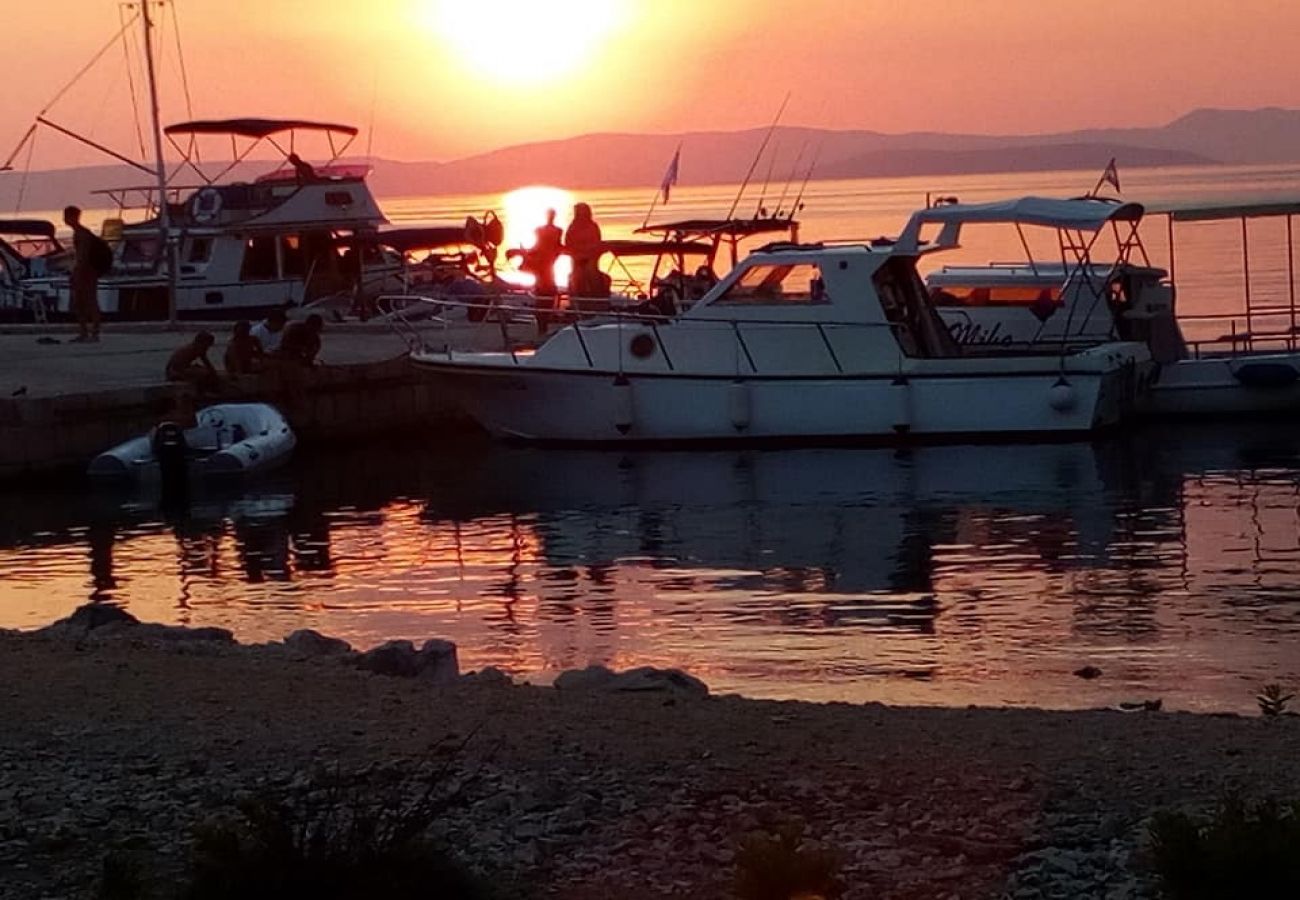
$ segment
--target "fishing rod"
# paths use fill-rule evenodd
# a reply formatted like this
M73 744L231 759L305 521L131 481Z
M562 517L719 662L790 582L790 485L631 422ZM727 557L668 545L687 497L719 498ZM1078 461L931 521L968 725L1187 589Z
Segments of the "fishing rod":
M773 147L773 151L769 158L769 165L763 186L755 210L755 217L759 217L765 214L764 203L766 192L770 184L775 162L779 147L779 143Z
M726 217L727 221L732 218L757 165L771 138L790 99L791 93L787 92L774 119L765 136L754 159L751 163L744 179Z
M790 174L779 198L775 213L776 218L780 217L789 190L798 173L800 163L807 148L807 141L805 140L801 146L797 155L792 163Z
M816 165L819 159L825 141L819 143L794 203L790 214L792 219L797 214L801 207L802 197L811 178Z

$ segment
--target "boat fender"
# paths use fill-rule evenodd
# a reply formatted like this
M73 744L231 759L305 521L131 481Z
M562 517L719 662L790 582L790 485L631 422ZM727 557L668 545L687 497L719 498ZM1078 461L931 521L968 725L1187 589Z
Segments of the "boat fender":
M901 392L896 410L896 421L892 428L897 434L904 435L910 432L914 416L912 392L910 386L910 380L904 375L900 374L890 381L892 387L898 388Z
M1048 403L1053 410L1062 413L1068 412L1074 408L1077 402L1077 392L1062 376L1049 390Z
M1290 386L1296 382L1300 375L1294 367L1286 363L1272 362L1256 362L1241 365L1231 369L1234 378L1245 387L1278 388Z
M222 197L219 191L212 187L205 187L196 193L190 202L190 213L195 222L206 224L216 220L222 208Z
M619 433L625 435L630 431L634 423L634 413L633 390L630 381L624 374L620 373L613 382L614 402L613 406L614 424Z
M728 411L730 422L736 431L743 431L749 427L752 417L752 396L750 387L745 381L738 379L729 384L727 397Z

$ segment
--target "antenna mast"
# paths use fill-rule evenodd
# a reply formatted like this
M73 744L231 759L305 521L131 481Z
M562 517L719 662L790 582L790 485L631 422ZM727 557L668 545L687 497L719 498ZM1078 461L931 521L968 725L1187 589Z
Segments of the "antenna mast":
M151 35L150 0L140 0L143 31L143 44L148 82L158 195L158 217L161 241L160 248L167 278L168 324L174 327L177 321L175 248L171 238L170 218L167 197L167 176L164 162L157 86Z

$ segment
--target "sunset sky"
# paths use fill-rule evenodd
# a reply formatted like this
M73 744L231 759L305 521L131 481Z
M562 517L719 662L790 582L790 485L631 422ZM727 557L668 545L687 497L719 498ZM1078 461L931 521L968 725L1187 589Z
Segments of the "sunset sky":
M671 131L733 129L766 124L788 90L793 94L784 123L888 131L1044 132L1091 126L1160 124L1196 107L1300 106L1300 59L1286 36L1300 34L1300 6L1279 0L1107 0L1070 4L1025 0L935 0L907 5L888 0L381 0L170 0L163 31L164 121L185 118L171 16L178 15L195 116L289 115L373 126L373 154L394 159L449 159L509 144L596 131ZM6 53L0 57L0 162L37 112L113 35L121 16L117 0L49 0L6 5ZM49 117L139 157L120 44L50 110ZM95 154L49 133L37 143L35 168L102 162ZM364 153L369 135L363 134L353 150Z

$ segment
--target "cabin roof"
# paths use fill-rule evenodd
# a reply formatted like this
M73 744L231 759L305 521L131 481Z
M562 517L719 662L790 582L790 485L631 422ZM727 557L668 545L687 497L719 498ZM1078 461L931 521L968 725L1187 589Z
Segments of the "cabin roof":
M1062 199L1027 196L1011 200L979 204L951 204L932 207L913 214L912 221L920 224L933 223L997 223L1039 225L1048 227L1095 231L1113 221L1137 221L1143 216L1144 208L1141 204L1129 202L1119 203L1090 198Z
M1152 208L1151 213L1162 215L1169 215L1175 221L1184 221L1188 222L1246 218L1300 215L1300 199L1237 203L1199 204L1171 204Z
M56 228L54 223L45 220L31 219L11 219L7 220L0 220L0 234L29 236L53 239L56 235Z
M619 257L696 255L707 256L713 252L713 247L707 243L696 241L616 239L602 241L601 247L603 251Z
M797 223L791 218L758 217L754 218L741 218L719 219L700 218L648 225L637 228L635 233L658 234L688 234L706 236L734 236L738 237L758 234L788 232Z
M389 247L402 253L420 250L429 250L445 247L475 244L464 225L402 228L376 232L365 232L344 237L338 240L339 245L379 245Z
M352 137L358 133L358 128L339 124L314 122L303 120L250 118L204 120L179 123L168 126L164 129L167 135L195 134L220 135L233 135L261 139L277 133L298 130L318 131L342 134Z

